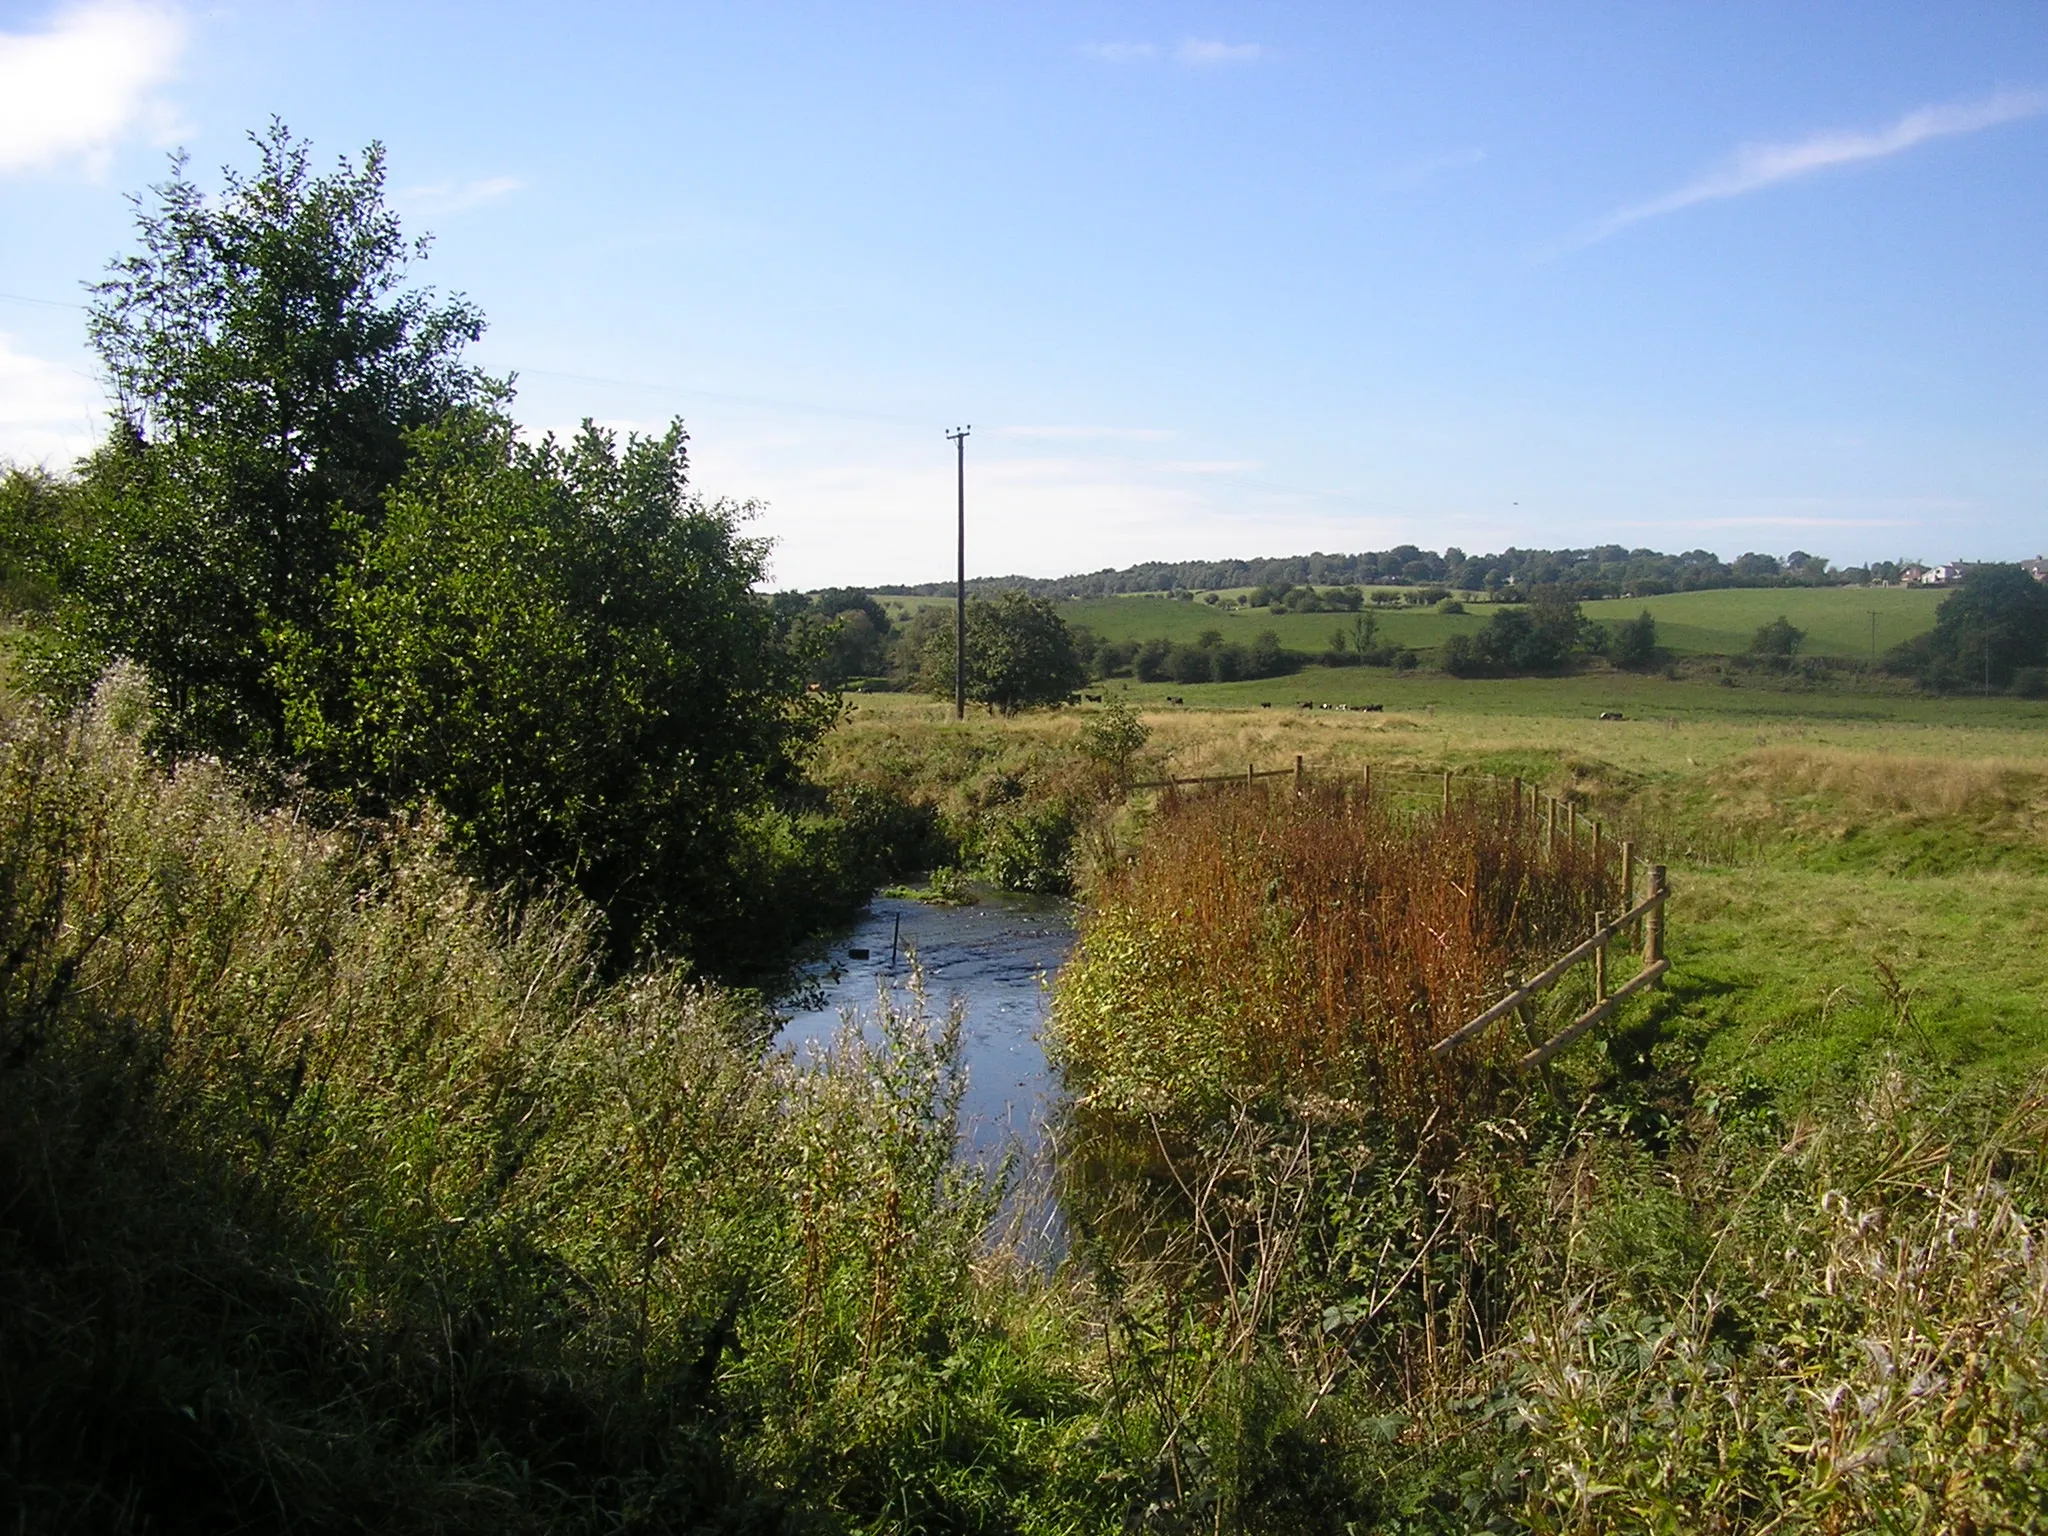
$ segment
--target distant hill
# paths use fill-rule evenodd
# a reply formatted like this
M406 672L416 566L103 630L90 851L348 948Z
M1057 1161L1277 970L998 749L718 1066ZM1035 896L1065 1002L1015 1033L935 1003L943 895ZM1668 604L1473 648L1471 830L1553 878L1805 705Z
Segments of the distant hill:
M968 590L983 595L1010 589L1060 599L1300 584L1324 586L1436 585L1465 592L1556 583L1570 586L1581 599L1649 595L1720 588L1842 585L1896 581L1899 567L1894 561L1835 571L1826 559L1797 550L1784 558L1749 552L1728 563L1710 551L1696 550L1675 555L1614 545L1564 550L1515 549L1472 557L1454 546L1438 553L1403 544L1387 551L1208 561L1152 562L1056 578L1013 576L971 578ZM904 596L941 596L955 590L951 581L873 589Z

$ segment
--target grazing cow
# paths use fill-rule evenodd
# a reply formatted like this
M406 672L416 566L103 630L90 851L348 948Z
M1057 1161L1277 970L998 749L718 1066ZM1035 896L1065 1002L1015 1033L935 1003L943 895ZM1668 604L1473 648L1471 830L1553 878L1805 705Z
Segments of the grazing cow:
M1184 698L1180 696L1165 696L1165 702L1174 705L1182 705L1184 702Z
M1270 709L1272 706L1270 702L1262 701L1260 705L1261 709Z
M1364 712L1373 713L1383 712L1384 706L1378 703L1363 705Z
M1301 701L1298 705L1298 709L1309 710L1315 707L1313 703L1309 701Z
M1602 711L1598 718L1604 721L1620 721L1625 719L1624 713L1617 711Z
M1102 702L1102 694L1090 694L1084 693L1082 696L1085 702L1098 703Z

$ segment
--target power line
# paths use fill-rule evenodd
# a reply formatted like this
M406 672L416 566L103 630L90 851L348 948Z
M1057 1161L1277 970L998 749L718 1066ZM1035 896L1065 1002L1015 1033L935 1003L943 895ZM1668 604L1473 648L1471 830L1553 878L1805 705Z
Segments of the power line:
M84 310L88 306L74 302L54 300L10 293L0 293L0 300L46 307L64 308L75 310Z

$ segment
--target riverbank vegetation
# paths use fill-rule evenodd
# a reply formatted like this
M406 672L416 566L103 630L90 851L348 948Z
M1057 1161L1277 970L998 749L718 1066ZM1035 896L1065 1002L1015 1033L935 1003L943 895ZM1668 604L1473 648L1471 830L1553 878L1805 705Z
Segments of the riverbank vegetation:
M1784 924L1831 872L1812 839L1852 816L1880 843L1992 816L2009 854L1898 879L1976 892L2037 886L2039 768L1989 752L1922 785L1854 755L1723 748L1715 780L1741 793L1721 845L1675 853L1674 987L1569 1061L1564 1095L1510 1083L1438 1158L1388 1137L1368 1095L1239 1093L1058 1128L1072 1248L1049 1273L989 1238L1001 1184L952 1162L956 1054L942 1019L890 1013L820 1066L762 1054L762 1021L745 1003L659 965L608 979L585 907L509 902L446 866L425 827L322 828L247 803L217 765L156 766L143 750L149 694L117 678L70 721L11 705L0 772L7 887L0 1381L14 1435L0 1477L32 1522L152 1529L175 1513L321 1529L1310 1530L1855 1527L1961 1530L2040 1518L2045 1297L2038 1239L2048 1125L2023 1073L2043 1050L2037 968L1962 944L1975 1016L1879 912L1851 995ZM1729 973L1728 933L1769 927L1781 985L1756 991ZM1849 1047L1828 1066L1717 1044L1742 1030ZM1965 1049L1987 1006L2016 1034L1997 1073ZM1788 792L1805 804L1802 839L1741 834ZM1714 880L1735 866L1763 879L1770 912L1713 910L1756 883ZM1582 759L1551 787L1599 804L1598 777ZM1674 823L1717 814L1670 789Z

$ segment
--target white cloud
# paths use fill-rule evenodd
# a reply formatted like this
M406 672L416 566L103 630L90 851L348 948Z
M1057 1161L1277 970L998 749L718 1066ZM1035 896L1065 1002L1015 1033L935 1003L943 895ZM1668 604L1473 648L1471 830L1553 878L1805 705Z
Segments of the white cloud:
M1197 66L1210 66L1254 62L1267 55L1263 45L1253 43L1231 44L1216 40L1188 38L1180 42L1175 51L1175 59L1184 65Z
M106 405L98 385L83 372L17 350L10 336L0 332L0 459L59 467L89 450L103 431Z
M39 170L77 161L93 174L101 172L116 141L140 121L162 114L149 93L171 75L185 44L186 30L182 15L166 6L134 0L104 0L63 10L43 32L0 34L0 174Z
M402 189L394 195L394 202L404 211L417 214L458 213L518 191L524 184L518 179L507 175L459 183L448 182L420 185Z
M2048 111L2048 94L2002 92L1982 101L1928 106L1907 113L1887 127L1875 130L1830 130L1787 143L1742 145L1728 164L1666 194L1607 216L1575 244L1591 244L1638 222L1706 202L1739 196L1833 167L1890 157L1932 139L1975 132Z
M1159 50L1154 44L1146 42L1116 42L1083 45L1081 50L1085 55L1112 63L1126 63L1153 59L1158 56Z

